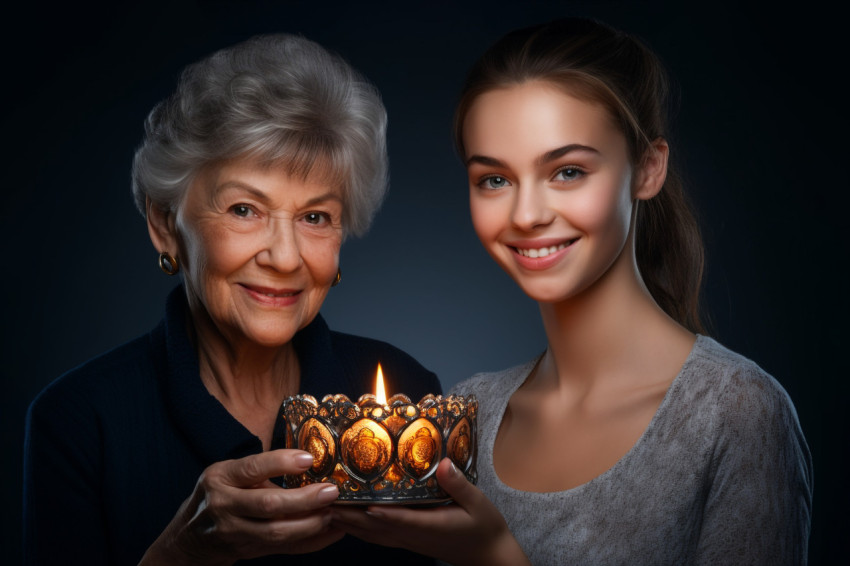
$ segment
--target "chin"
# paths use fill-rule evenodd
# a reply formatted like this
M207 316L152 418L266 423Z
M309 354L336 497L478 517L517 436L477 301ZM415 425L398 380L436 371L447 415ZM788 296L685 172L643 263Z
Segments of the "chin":
M527 296L533 300L539 303L556 304L568 300L571 296L571 294L548 292L536 292L524 290Z
M526 295L533 300L540 303L548 303L552 304L567 301L580 295L589 286L569 282L562 276L560 277L554 277L550 280L546 281L541 281L515 280Z
M268 348L272 348L284 346L291 341L298 329L290 328L263 328L261 329L255 329L245 332L245 337L256 345Z

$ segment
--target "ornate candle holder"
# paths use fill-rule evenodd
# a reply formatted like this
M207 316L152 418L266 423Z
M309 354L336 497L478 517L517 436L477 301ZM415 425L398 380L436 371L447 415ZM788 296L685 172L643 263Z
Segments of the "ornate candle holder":
M443 457L449 457L471 482L478 480L475 468L478 402L474 397L426 395L415 405L406 395L396 394L384 404L378 402L375 395L365 393L354 403L346 395L326 395L319 404L310 394L291 397L283 403L283 417L286 422L286 447L309 451L315 462L304 474L285 477L287 487L298 487L317 482L335 483L340 491L338 502L353 504L436 504L450 501L449 497L439 486L434 475L437 465Z

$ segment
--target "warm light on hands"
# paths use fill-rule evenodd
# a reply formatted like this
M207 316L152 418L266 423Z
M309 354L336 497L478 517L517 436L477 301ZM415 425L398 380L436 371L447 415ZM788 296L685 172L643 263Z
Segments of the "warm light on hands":
M513 566L530 564L509 529L498 509L454 467L449 459L442 459L436 473L439 484L455 501L451 505L429 508L414 508L398 506L372 506L365 510L346 506L334 506L332 525L368 542L394 547L400 547L459 566L468 566L509 564Z
M191 496L185 501L170 524L150 548L143 559L141 564L231 564L237 560L275 554L294 554L317 551L342 538L345 532L332 526L329 505L339 496L335 486L319 483L295 489L283 489L268 480L284 475L301 473L311 465L312 457L299 450L275 450L238 459L213 464L202 473Z

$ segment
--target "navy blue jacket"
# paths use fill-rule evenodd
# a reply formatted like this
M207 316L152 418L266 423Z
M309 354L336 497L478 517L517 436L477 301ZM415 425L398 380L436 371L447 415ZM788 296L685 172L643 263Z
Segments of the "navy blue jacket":
M88 362L55 380L33 401L27 416L24 473L24 550L27 564L135 565L191 493L201 472L212 463L262 452L261 441L238 422L205 388L200 378L197 356L187 334L188 308L182 286L175 289L168 298L165 318L152 332ZM293 338L301 369L300 391L320 398L327 393L344 393L355 400L363 393L373 391L377 362L383 366L388 393L404 392L417 402L425 393L440 393L437 377L400 349L379 341L330 331L319 315ZM432 560L395 549L371 546L350 536L316 554L279 556L247 561L252 564L322 564L371 556L376 564L433 564ZM273 448L284 448L284 429L282 419L274 431Z

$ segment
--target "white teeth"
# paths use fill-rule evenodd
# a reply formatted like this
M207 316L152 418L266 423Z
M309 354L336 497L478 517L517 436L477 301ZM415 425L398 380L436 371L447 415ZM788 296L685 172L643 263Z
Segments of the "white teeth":
M520 255L531 258L545 257L549 255L565 248L569 244L563 243L556 246L545 247L537 249L533 249L515 248Z

